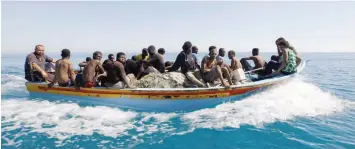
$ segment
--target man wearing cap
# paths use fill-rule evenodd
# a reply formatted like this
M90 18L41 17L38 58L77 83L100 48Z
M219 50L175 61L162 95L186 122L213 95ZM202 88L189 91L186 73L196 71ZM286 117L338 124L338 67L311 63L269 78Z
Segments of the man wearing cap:
M54 63L55 61L54 59L44 54L45 47L42 45L36 45L35 47L35 51L27 56L25 62L25 78L27 81L36 82L44 82L44 81L48 82L52 82L54 77L53 75L46 72L45 69L45 62L50 62Z

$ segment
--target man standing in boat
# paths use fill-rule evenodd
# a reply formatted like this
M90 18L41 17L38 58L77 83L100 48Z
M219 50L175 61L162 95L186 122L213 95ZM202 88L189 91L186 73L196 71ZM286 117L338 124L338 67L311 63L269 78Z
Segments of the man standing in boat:
M61 52L62 59L56 61L55 70L55 76L53 82L49 84L49 87L52 87L55 83L59 83L57 84L62 87L66 87L75 85L75 75L74 70L72 66L72 64L69 60L69 59L71 55L69 50L67 49L63 49Z
M87 88L95 87L98 83L97 84L97 79L99 75L97 74L101 74L105 72L105 71L101 64L102 53L99 51L97 51L93 53L93 60L89 61L85 67L83 71L83 86Z
M25 78L27 81L36 82L45 82L43 81L51 82L53 81L54 75L45 72L45 62L50 62L54 63L55 61L54 59L44 54L45 48L43 45L36 45L35 47L35 51L27 56L25 62Z

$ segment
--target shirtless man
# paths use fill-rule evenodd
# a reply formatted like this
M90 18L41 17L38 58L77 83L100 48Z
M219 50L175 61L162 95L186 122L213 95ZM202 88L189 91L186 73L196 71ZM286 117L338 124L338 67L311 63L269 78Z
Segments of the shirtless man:
M234 84L237 84L239 82L243 83L243 82L246 78L245 74L243 70L243 68L241 64L237 58L235 56L235 52L232 50L228 52L228 57L231 61L231 65L230 67L232 71L231 74L231 78Z
M165 71L165 66L164 59L162 55L158 53L156 53L155 47L152 45L148 47L148 52L150 57L149 60L143 60L141 61L149 66L152 66L154 69L148 67L149 70L147 71L152 72L157 72L157 71L161 73L164 73Z
M101 64L102 53L99 51L97 51L93 53L93 60L92 60L89 62L88 62L83 71L83 79L84 87L89 88L93 87L97 85L97 80L98 76L97 69L98 68L99 73L104 73L105 71Z
M249 71L255 69L262 68L266 65L266 63L264 59L259 55L259 49L257 48L253 48L252 51L252 55L254 56L244 58L243 57L240 61L242 65L244 70L247 71ZM248 60L253 60L253 61L255 65L255 67L254 68L252 67L251 66L247 61Z
M224 87L230 87L230 84L232 84L231 80L229 79L228 78L229 84L225 83L223 79L223 73L229 72L228 71L227 69L223 69L223 72L219 65L217 65L217 59L216 61L217 53L217 48L214 46L210 46L209 51L209 55L205 56L202 60L201 65L201 71L203 75L203 79L207 82L214 82L218 77Z
M112 65L108 64L106 65L110 65L110 69L107 71L107 75L106 82L105 86L109 88L117 88L121 89L126 87L127 86L129 88L133 88L131 84L136 80L136 79L133 73L126 75L124 64L126 61L126 55L123 53L121 52L117 54L117 58L115 62Z
M59 83L57 84L62 87L66 87L70 86L75 85L75 75L74 70L72 66L72 64L69 60L69 59L71 55L69 50L67 49L63 49L61 52L62 59L56 61L55 70L55 76L53 82L48 85L48 87L52 87L55 83Z

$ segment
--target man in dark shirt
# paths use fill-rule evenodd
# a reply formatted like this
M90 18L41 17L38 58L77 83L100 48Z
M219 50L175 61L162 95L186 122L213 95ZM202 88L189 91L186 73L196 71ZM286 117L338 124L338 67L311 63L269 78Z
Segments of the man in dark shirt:
M108 72L108 68L104 67L107 66L104 64L110 63L108 64L113 64L115 62L115 58L113 54L109 54L108 57L109 58L105 60L102 65L103 65L103 66L106 72L107 70Z
M126 87L131 88L133 88L132 85L131 85L135 78L133 74L126 75L124 64L126 61L126 57L124 53L121 52L117 54L117 58L115 62L112 64L106 64L110 66L110 68L107 72L106 84L106 87L113 88L117 88L121 89Z
M43 82L45 81L52 82L54 78L54 75L50 74L45 72L45 62L50 62L54 63L56 61L43 53L45 49L43 45L36 45L35 50L36 51L32 53L27 56L26 58L24 68L25 66L25 78L27 81L36 82Z
M150 57L149 60L143 60L141 61L149 66L151 66L155 69L161 73L164 73L165 71L165 66L164 59L162 55L158 53L156 53L155 47L152 45L148 47L148 52ZM153 71L155 71L154 69Z
M187 41L186 41L182 47L183 51L178 55L172 67L168 69L169 72L173 71L177 71L180 67L181 68L181 72L192 82L196 85L200 87L206 87L206 86L203 82L198 79L196 75L201 73L198 70L194 59L191 53L192 46L191 42ZM201 80L203 79L200 76Z

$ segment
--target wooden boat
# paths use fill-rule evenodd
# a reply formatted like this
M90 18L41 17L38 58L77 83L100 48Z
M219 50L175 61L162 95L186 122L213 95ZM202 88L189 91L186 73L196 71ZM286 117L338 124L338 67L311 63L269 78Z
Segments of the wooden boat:
M241 85L234 85L229 88L220 87L204 88L148 88L126 89L109 89L101 87L93 88L84 88L76 89L72 87L63 87L55 86L49 89L45 83L40 83L26 82L27 89L31 96L38 97L46 99L55 98L55 100L59 100L66 99L70 101L89 102L94 104L114 106L124 108L131 108L136 110L153 111L165 112L176 111L191 111L206 108L210 108L222 103L231 101L241 99L241 96L247 95L265 87L276 84L289 79L297 75L305 68L306 62L302 62L297 69L297 73L289 75L281 75L268 79L252 82L245 83Z

